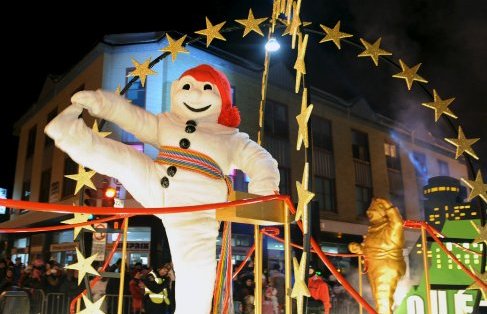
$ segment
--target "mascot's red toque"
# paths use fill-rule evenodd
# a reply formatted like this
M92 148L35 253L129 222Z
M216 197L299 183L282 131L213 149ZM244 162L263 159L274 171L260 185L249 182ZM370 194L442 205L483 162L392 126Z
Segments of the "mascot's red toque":
M206 64L202 64L193 68L189 69L182 74L180 78L188 75L201 82L209 82L216 85L221 96L222 104L222 108L218 119L218 123L229 127L238 127L240 123L240 115L238 109L233 106L231 88L230 84L225 74Z

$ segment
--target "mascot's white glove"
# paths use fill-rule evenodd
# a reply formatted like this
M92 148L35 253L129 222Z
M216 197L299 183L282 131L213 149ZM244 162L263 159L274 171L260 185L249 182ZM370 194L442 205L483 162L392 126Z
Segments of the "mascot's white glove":
M87 110L92 116L109 121L117 125L123 129L133 134L142 141L155 147L159 147L157 138L158 120L155 115L137 106L132 105L126 98L115 93L101 90L95 91L80 91L72 96L71 102Z
M83 111L83 107L78 104L73 104L69 106L56 117L53 121L47 125L45 129L45 133L50 137L57 142L57 141L62 140L72 134L78 133L80 131L76 128L79 123L77 123L78 117ZM71 128L67 128L66 126L71 126Z
M102 114L102 108L104 103L102 97L100 93L96 91L81 91L74 94L71 98L71 102L74 104L80 104L83 108L87 109L90 114L91 115L98 118L104 118L100 115Z

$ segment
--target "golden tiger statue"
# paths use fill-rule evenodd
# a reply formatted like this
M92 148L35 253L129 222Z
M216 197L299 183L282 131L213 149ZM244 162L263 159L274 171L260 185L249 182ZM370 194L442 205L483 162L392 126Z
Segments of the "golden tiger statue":
M367 267L368 278L376 304L378 314L387 314L392 313L393 297L399 280L405 274L406 266L403 255L404 242L403 221L397 208L392 203L385 199L381 198L374 198L366 213L369 219L370 223L367 234L361 244L353 242L349 244L349 249L352 253L363 254Z

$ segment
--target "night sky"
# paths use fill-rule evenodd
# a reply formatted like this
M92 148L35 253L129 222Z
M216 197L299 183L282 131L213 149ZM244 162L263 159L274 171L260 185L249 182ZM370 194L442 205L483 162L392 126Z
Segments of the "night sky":
M485 167L487 160L487 3L483 0L460 1L392 0L322 0L303 0L301 19L313 22L313 29L320 30L318 23L331 27L341 19L341 30L356 35L351 40L358 41L359 36L372 43L382 36L382 48L393 53L392 59L396 61L400 58L410 66L423 63L418 73L431 82L425 86L431 92L434 87L443 99L457 97L450 108L460 118L453 121L454 125L462 125L467 137L481 137L480 141L473 146ZM4 111L1 117L1 138L5 145L3 151L4 166L0 176L0 187L7 187L11 196L18 138L12 135L14 122L18 120L36 100L47 74L61 75L69 70L107 34L131 32L162 31L175 30L190 34L205 27L204 20L206 14L214 24L227 20L227 25L237 25L231 20L247 18L248 8L252 8L256 17L270 16L272 1L226 1L209 0L196 6L186 1L174 2L176 8L170 9L162 5L167 1L161 1L156 5L140 2L126 6L116 3L106 8L80 1L76 10L30 7L29 11L37 13L35 17L26 17L24 7L14 7L9 13L19 17L17 23L25 23L22 31L14 25L2 22L4 51L9 55L3 58L4 68ZM412 92L407 92L405 81L391 78L398 70L381 60L378 67L374 67L370 58L356 58L360 50L344 43L340 52L332 43L318 44L322 36L313 35L310 39L307 58L309 83L348 100L364 98L375 111L415 127L423 126L438 136L454 137L453 132L444 122L434 125L433 110L419 105L432 99L417 86L413 86ZM233 40L242 36L240 30L218 46L224 49L236 50L259 63L263 62L262 39L252 33L242 40ZM292 63L294 56L293 52L277 57Z

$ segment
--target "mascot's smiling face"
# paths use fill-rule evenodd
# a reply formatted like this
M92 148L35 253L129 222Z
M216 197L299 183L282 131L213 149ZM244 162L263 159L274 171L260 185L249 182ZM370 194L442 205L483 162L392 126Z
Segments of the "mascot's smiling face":
M178 80L173 82L171 89L171 111L184 119L191 120L191 119L196 120L217 123L222 107L222 99L218 87L214 84L210 82L200 81L196 80L192 75L184 75Z

